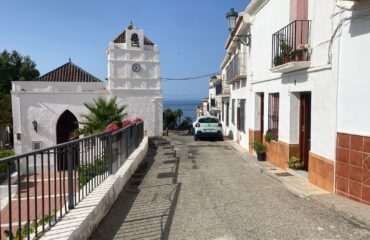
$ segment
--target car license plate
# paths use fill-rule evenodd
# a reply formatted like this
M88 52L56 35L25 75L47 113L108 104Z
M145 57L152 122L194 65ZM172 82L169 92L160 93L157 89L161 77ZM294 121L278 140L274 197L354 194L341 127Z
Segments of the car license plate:
M205 132L213 132L215 130L209 129L205 129Z

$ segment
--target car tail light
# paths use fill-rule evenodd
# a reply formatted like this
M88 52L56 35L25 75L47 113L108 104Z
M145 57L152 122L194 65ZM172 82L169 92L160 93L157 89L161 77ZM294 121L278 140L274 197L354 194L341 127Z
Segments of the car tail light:
M220 127L222 127L222 124L220 123L217 125Z
M198 123L194 126L196 127L200 127L200 124Z

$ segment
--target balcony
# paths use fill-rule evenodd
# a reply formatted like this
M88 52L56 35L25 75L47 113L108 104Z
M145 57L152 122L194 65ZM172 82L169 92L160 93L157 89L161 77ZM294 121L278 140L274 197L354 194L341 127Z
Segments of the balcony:
M226 79L228 84L241 80L246 78L245 64L245 60L242 55L241 53L237 53L226 68Z
M276 73L286 73L300 70L304 69L309 68L311 64L310 59L311 55L310 46L310 36L311 20L296 20L272 35L272 67L269 71Z

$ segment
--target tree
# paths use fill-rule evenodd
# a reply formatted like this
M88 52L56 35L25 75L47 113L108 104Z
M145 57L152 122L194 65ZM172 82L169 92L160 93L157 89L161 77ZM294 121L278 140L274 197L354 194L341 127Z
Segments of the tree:
M183 111L180 109L176 109L178 110L174 110L176 111L174 112L176 116L177 119L178 117L178 126L182 125L181 124L181 116L183 116Z
M12 129L12 110L10 93L11 87L11 81L29 81L34 80L39 77L40 73L36 68L36 64L31 59L29 56L23 56L14 50L10 53L5 50L0 53L0 128L4 128L8 126Z
M116 124L120 129L122 126L122 121L127 117L127 113L123 113L127 106L125 105L119 106L116 101L116 96L108 100L104 98L100 97L98 99L94 99L94 103L84 103L84 106L90 111L86 114L82 114L83 121L79 122L83 127L79 129L72 135L76 136L84 134L82 135L89 135L101 132L103 132L109 124Z
M176 125L177 119L176 114L170 109L166 109L163 113L163 122L164 130L165 128L167 132L168 130L169 129L174 129Z
M14 50L10 53L6 50L0 53L0 92L6 93L10 93L11 87L11 81L30 81L34 80L38 78L40 74L36 67L35 61L34 63L29 56L23 56Z
M4 128L7 126L11 126L12 120L11 103L11 99L10 94L1 93L0 91L0 128Z

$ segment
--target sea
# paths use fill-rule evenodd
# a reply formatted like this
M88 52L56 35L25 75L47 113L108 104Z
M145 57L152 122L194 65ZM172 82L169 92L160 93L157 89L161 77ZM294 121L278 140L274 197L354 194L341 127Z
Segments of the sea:
M200 100L164 100L163 103L163 110L170 108L170 109L174 111L177 109L181 109L183 112L183 116L180 118L183 119L186 117L190 117L193 121L196 119L196 107L202 105L202 101Z

